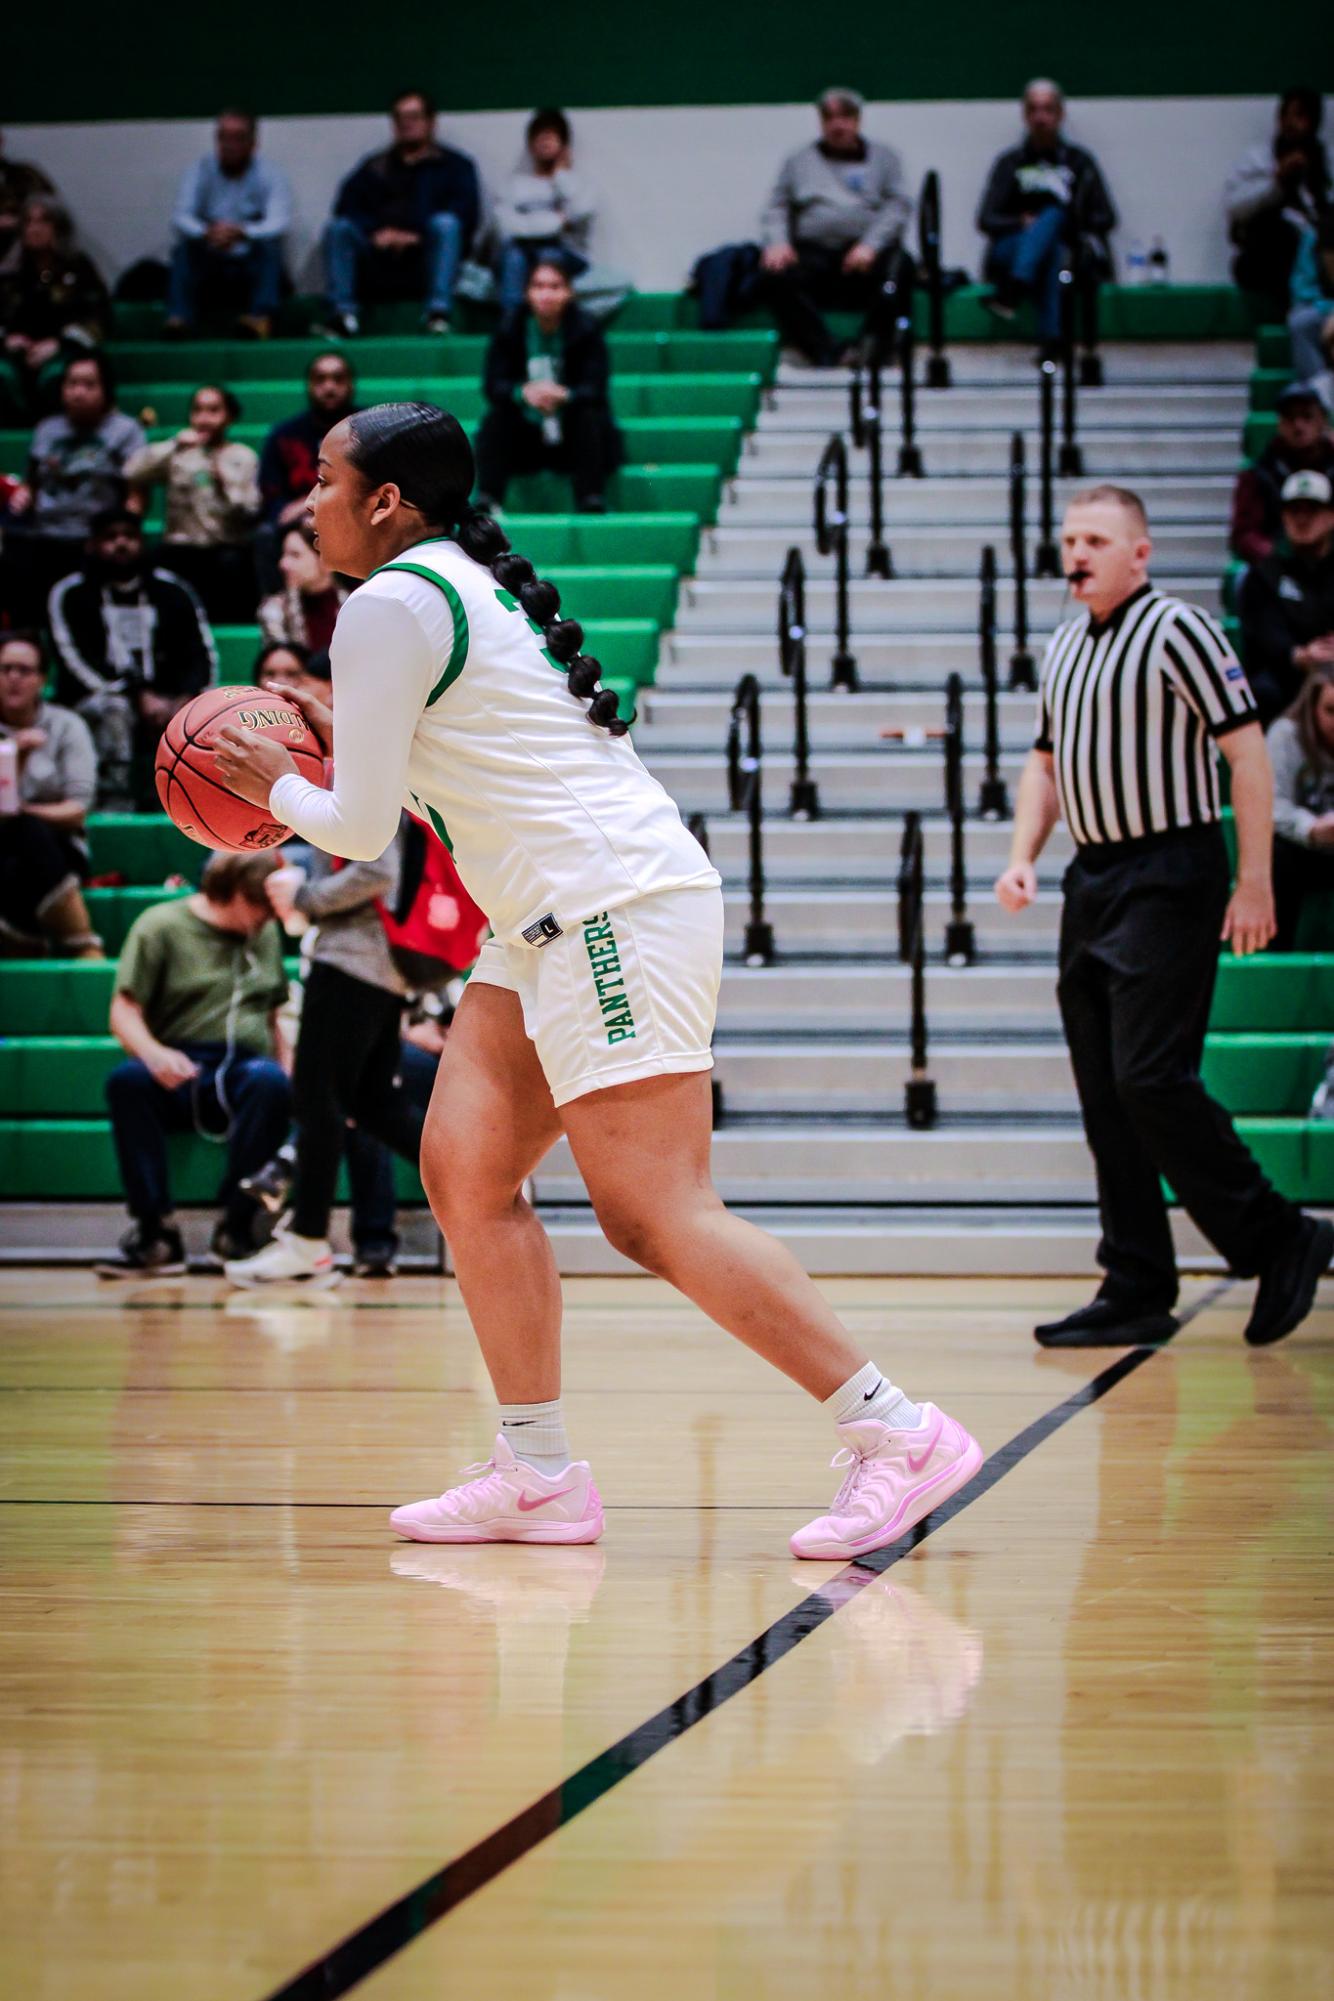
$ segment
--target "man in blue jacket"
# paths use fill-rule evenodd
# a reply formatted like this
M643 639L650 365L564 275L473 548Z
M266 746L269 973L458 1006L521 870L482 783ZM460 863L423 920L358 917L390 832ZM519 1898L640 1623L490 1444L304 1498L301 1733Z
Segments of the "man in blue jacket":
M472 158L435 139L435 107L423 91L410 91L397 98L390 109L395 142L387 150L365 157L341 186L323 239L331 314L327 330L347 338L360 332L359 283L381 297L420 297L424 294L424 324L428 332L448 332L458 269L478 230L481 213L480 182Z

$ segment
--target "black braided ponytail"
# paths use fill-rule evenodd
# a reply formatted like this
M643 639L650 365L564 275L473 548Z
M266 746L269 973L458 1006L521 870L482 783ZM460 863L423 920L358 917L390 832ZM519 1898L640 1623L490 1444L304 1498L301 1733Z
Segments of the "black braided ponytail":
M571 695L589 702L588 719L614 736L626 735L630 723L620 716L615 690L600 688L601 664L582 652L584 633L579 621L560 617L561 601L557 586L538 577L531 561L511 549L507 535L494 518L467 503L475 478L473 453L465 432L454 417L428 403L383 404L349 416L347 458L369 483L393 482L405 500L421 512L428 524L451 533L464 553L491 571L499 587L509 593L540 632L548 655L565 668Z

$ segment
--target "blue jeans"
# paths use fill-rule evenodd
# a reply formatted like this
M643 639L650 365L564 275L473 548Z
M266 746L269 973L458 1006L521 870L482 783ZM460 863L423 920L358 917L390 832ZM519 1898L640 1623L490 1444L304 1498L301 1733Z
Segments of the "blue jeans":
M496 262L496 272L499 303L503 313L508 313L523 305L529 274L540 255L557 253L568 272L575 277L588 269L588 261L577 253L563 247L556 241L521 241L507 238L501 245Z
M1320 332L1327 319L1334 315L1334 299L1319 305L1294 307L1288 317L1294 378L1306 383L1330 366L1320 345Z
M987 259L987 277L994 281L1007 279L1017 290L1031 295L1035 302L1039 335L1045 339L1054 339L1061 333L1060 273L1065 260L1062 238L1066 218L1064 208L1054 205L1037 216L1031 225L993 240Z
M270 316L278 309L283 273L283 246L281 238L258 239L236 252L216 252L200 239L178 237L171 252L167 305L169 317L190 324L196 319L199 287L208 275L225 281L235 273L244 274L248 292L246 310L254 316Z
M355 314L358 310L358 281L362 261L377 254L368 234L348 218L334 216L326 227L323 243L330 307L339 314ZM423 310L427 315L452 313L454 290L463 253L463 240L460 219L447 211L430 217L421 251L425 269L426 296ZM384 253L393 258L393 268L401 264L401 253Z
M217 1197L231 1225L244 1226L254 1212L249 1198L237 1194L238 1180L262 1166L285 1140L291 1115L291 1092L286 1074L273 1059L238 1052L227 1066L220 1093L218 1081L226 1050L221 1043L181 1044L199 1067L197 1079L170 1090L158 1084L143 1063L135 1058L116 1067L105 1080L105 1092L122 1181L132 1219L151 1232L172 1209L168 1172L167 1134L200 1129L217 1136L227 1133L227 1166Z

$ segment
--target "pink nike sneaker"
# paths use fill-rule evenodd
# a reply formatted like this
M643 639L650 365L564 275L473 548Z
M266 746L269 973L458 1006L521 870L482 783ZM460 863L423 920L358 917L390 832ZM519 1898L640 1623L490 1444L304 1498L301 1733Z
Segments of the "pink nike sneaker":
M792 1554L802 1558L847 1560L894 1542L973 1477L984 1461L981 1448L962 1426L929 1403L922 1406L923 1424L916 1430L896 1430L875 1419L856 1419L837 1427L844 1444L831 1464L849 1468L828 1514L814 1520L791 1536Z
M500 1434L491 1461L464 1469L475 1477L435 1498L406 1505L391 1513L391 1526L406 1539L430 1543L518 1542L529 1543L582 1544L598 1541L604 1525L602 1504L587 1462L574 1462L558 1475L550 1477L518 1460L504 1435Z

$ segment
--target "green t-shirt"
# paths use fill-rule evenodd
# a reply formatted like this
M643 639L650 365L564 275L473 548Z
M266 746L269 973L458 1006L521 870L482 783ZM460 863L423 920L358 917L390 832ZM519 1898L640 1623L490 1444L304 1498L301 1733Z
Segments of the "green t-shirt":
M270 1013L285 1001L287 991L278 926L272 922L250 938L221 930L196 914L187 897L151 906L135 920L122 948L115 987L139 1003L153 1036L170 1047L192 1042L226 1042L231 1017L235 1047L259 1054L271 1053Z

